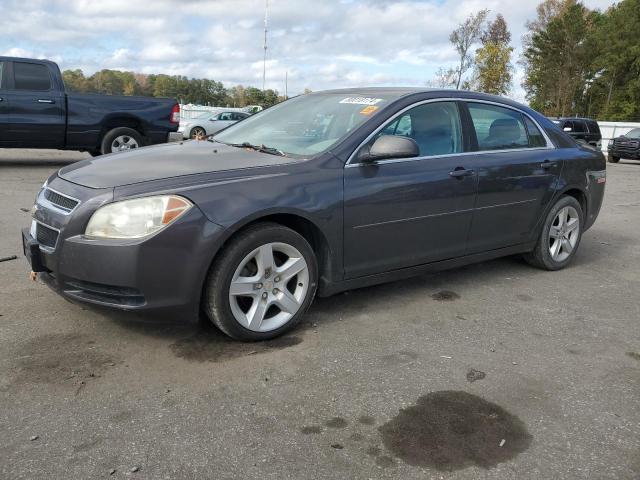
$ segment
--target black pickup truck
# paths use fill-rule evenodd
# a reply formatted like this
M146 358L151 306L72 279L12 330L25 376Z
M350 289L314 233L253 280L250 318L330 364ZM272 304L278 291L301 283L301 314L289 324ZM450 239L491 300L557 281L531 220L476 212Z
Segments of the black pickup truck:
M66 93L59 66L51 61L9 57L0 57L0 148L44 148L86 151L94 155L110 153L180 139L181 135L176 133L179 123L180 108L176 100L143 97Z
M609 140L607 152L609 162L616 163L622 158L640 160L640 128L635 128L625 134L613 139Z

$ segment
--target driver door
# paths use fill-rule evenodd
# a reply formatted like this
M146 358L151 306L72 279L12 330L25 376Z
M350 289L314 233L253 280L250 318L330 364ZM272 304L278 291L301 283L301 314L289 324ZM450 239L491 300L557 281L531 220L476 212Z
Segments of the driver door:
M420 157L405 159L387 159L371 163L351 163L345 166L344 183L344 256L345 278L353 278L442 260L464 255L472 218L477 189L477 175L468 164L470 157L465 151L458 102L446 101L433 101L420 104L399 114L379 130L362 148L369 148L378 136L385 134L410 136L419 144Z

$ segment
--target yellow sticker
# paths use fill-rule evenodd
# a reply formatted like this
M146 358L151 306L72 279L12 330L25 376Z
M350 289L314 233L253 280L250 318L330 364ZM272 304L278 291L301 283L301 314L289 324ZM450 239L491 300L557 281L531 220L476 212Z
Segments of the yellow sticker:
M367 115L369 115L375 112L379 107L371 105L364 108L360 111L360 114Z

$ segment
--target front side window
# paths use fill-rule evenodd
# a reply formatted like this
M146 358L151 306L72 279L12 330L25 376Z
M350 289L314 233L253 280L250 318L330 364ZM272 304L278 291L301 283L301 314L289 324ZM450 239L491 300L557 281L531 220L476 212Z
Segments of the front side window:
M376 138L382 135L395 135L404 136L414 139L418 145L421 157L459 153L463 151L462 132L460 118L457 106L454 102L431 102L412 108L399 117L393 120L380 131Z
M232 120L233 114L229 112L224 112L219 115L218 119L222 121L227 121Z
M47 91L51 89L51 80L49 70L45 65L22 62L14 62L13 66L14 70L14 88L18 90Z
M468 106L472 121L476 134L479 150L483 151L496 150L526 148L530 147L523 116L520 112L506 108L488 104L474 103L469 103Z

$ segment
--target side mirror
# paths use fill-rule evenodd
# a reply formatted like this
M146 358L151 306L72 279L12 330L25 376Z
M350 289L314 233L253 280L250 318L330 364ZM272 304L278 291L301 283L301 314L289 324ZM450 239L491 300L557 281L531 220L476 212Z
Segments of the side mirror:
M564 127L563 130L565 132L571 132L572 130L572 128L570 127Z
M408 137L391 135L385 135L378 137L368 151L362 151L357 158L361 162L371 162L385 159L410 158L419 156L419 148L415 140Z

